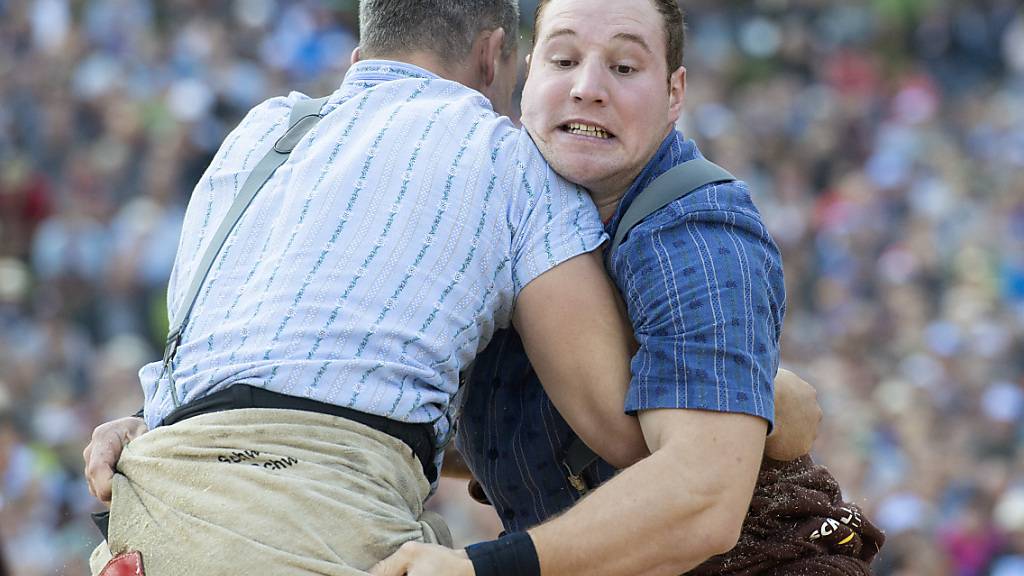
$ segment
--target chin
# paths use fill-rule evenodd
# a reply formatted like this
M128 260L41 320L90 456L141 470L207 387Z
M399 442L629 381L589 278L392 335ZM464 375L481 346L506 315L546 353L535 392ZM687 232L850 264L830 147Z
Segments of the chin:
M575 158L560 158L549 162L551 166L560 176L573 183L590 189L605 179L608 168L604 163L595 161L593 157L584 156Z

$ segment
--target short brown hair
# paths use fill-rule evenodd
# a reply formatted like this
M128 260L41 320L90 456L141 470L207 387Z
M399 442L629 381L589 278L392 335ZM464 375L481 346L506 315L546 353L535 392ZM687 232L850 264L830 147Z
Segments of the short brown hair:
M661 14L666 35L666 56L668 71L670 75L682 65L684 53L685 39L685 24L684 13L677 0L651 0L657 11ZM534 35L535 41L543 10L551 0L539 0L534 16Z

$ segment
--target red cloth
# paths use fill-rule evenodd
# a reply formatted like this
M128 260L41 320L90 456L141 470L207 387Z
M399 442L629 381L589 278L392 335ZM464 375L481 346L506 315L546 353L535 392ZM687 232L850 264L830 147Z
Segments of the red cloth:
M100 572L99 576L145 576L143 565L141 552L126 552L113 557L104 567Z

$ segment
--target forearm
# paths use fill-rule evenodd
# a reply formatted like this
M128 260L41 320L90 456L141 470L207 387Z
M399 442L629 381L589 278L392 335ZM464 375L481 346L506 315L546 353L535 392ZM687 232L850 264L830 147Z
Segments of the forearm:
M673 484L664 455L654 454L621 473L559 518L530 530L540 561L542 575L581 573L612 576L642 574L674 576L682 573L721 551L716 548L706 529L718 523L715 517L717 509L709 498L681 490L668 501L665 490ZM685 533L677 529L680 525L690 528Z
M612 576L642 574L674 576L693 568L712 556L726 551L734 545L750 500L760 463L765 424L761 420L743 416L701 413L697 421L724 418L737 434L725 438L713 432L687 441L667 444L600 487L562 516L529 531L536 547L544 575L580 573Z

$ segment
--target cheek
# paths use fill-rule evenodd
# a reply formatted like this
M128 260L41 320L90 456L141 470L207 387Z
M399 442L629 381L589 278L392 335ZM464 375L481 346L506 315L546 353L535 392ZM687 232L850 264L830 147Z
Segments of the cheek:
M521 101L521 106L524 118L529 117L536 117L542 113L544 108L537 97L536 93L524 92Z
M525 113L528 107L531 115L538 116L549 114L563 99L562 94L568 94L568 90L562 87L562 83L555 79L550 79L541 74L537 74L530 77L527 81L523 91L522 104Z
M629 143L643 151L650 147L651 142L657 141L656 145L660 143L663 134L670 124L668 113L669 104L667 98L654 98L639 96L634 96L624 102L623 116L626 120L627 134Z
M524 88L520 102L522 114L522 118L524 122L540 113L540 106L538 106L536 90L531 87L528 83Z

